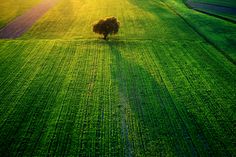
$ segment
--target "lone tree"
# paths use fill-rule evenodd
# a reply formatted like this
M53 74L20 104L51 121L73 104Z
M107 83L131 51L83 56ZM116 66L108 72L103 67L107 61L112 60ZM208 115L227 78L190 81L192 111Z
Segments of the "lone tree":
M120 24L116 17L107 17L107 18L99 20L96 24L93 25L93 32L100 34L101 34L105 37L104 38L102 38L106 40L108 35L117 34L119 30Z

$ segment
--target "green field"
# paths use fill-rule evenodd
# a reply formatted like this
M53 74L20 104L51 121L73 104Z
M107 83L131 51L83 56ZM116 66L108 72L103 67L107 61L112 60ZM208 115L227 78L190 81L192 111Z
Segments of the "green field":
M232 0L221 1L219 0L192 0L188 2L204 3L216 5L226 7L226 8L230 7L235 8L236 11L236 1ZM225 12L224 13L219 11L215 11L206 9L199 8L197 9L203 12L218 16L228 20L236 22L236 15L234 14L229 13Z
M220 19L202 14L189 9L179 0L175 1L169 0L61 0L57 5L36 22L30 30L20 38L13 40L4 39L0 40L0 156L146 156L236 156L235 143L236 139L235 132L236 69L235 65L236 57L236 25ZM120 32L115 36L105 41L91 31L93 22L107 16L117 16L121 24Z
M183 2L182 4L182 0L170 1L172 0L166 0L168 3L171 9L175 11L176 15L180 17L193 29L203 38L209 43L219 50L220 51L230 60L236 64L236 45L236 41L235 24L233 24L221 19L200 13L190 9L189 10Z

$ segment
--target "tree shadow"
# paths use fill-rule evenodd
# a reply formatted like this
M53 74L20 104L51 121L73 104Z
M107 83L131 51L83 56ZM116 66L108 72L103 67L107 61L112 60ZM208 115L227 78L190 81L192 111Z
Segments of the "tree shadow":
M122 133L125 146L125 153L129 156L158 156L173 155L175 150L177 151L180 148L176 148L177 143L176 136L174 132L172 124L167 105L174 105L172 104L165 104L171 102L171 97L166 87L158 83L158 80L151 75L145 68L132 61L124 56L122 51L126 42L122 41L117 41L111 40L106 43L110 49L111 55L111 73L113 81L115 81L118 89L119 105L120 109ZM132 48L132 41L130 44Z

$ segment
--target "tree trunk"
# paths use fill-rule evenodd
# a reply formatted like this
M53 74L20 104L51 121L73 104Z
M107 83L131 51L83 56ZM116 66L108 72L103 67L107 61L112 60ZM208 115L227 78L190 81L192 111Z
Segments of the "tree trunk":
M108 35L109 34L104 34L104 38L102 39L106 40Z

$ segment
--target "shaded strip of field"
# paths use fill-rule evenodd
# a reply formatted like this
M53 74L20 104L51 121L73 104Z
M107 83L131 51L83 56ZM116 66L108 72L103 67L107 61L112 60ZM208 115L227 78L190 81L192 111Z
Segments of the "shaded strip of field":
M228 20L235 23L236 21L236 19L228 18L224 16L221 16L221 14L228 14L234 16L236 16L236 8L223 6L218 5L214 4L204 3L198 2L186 1L186 5L191 8L198 11L202 12L219 17L220 18L224 18L222 19Z
M18 17L3 28L0 31L0 38L3 39L13 38L13 39L18 37L25 33L37 20L41 17L51 8L60 0L43 0L40 4L30 10L24 14Z

